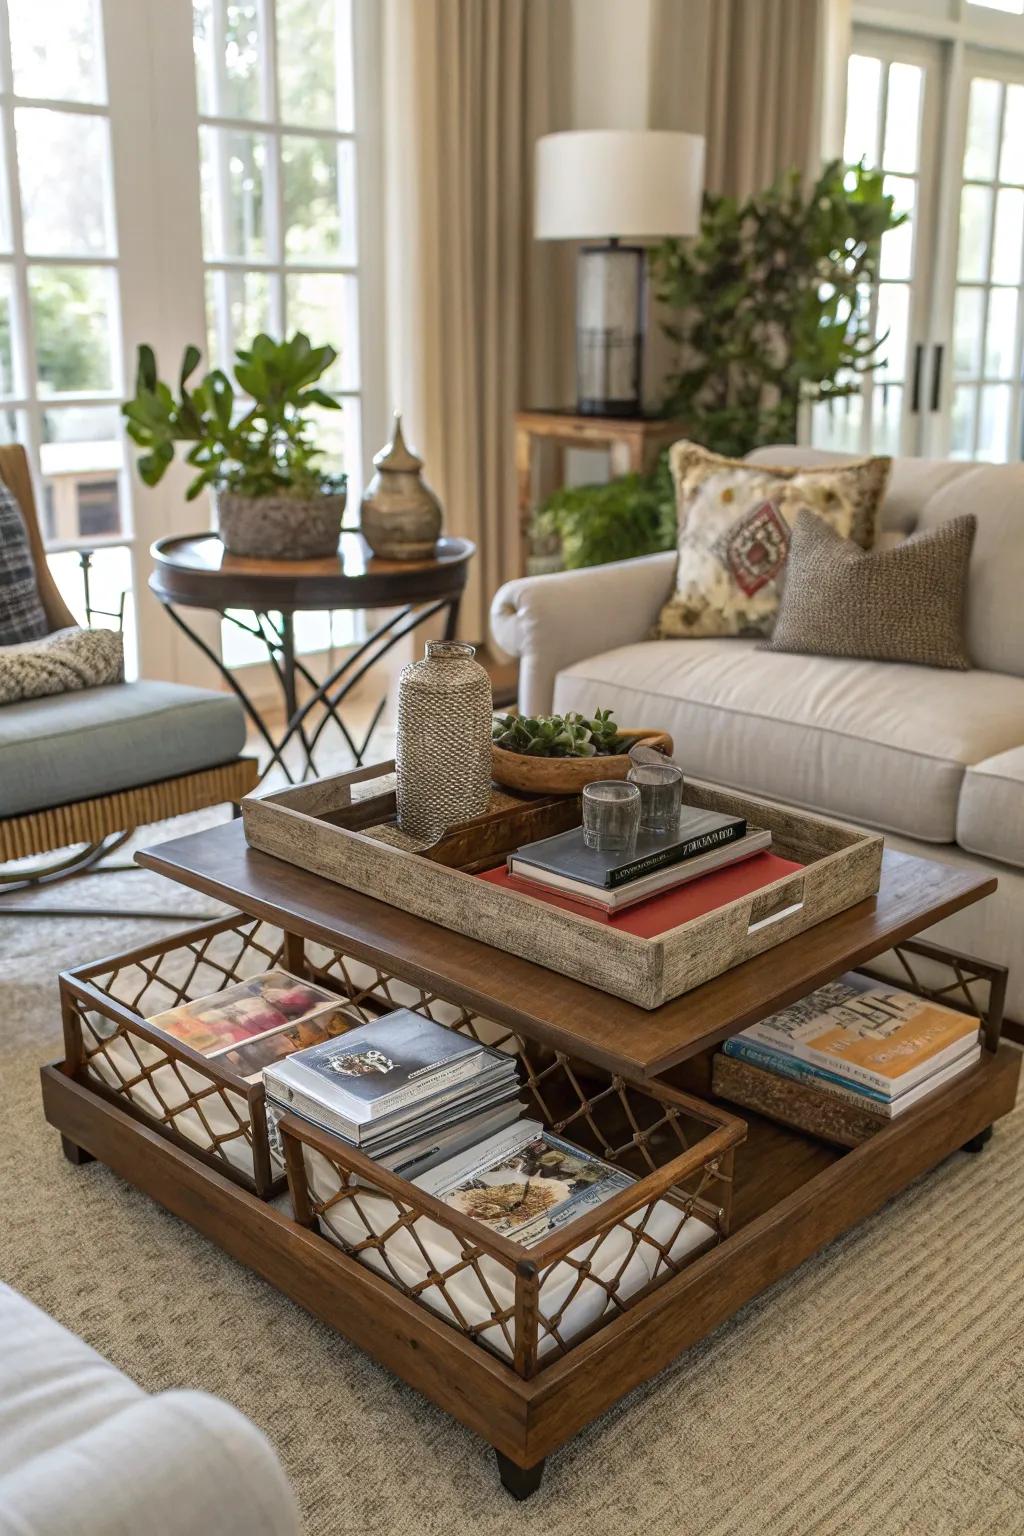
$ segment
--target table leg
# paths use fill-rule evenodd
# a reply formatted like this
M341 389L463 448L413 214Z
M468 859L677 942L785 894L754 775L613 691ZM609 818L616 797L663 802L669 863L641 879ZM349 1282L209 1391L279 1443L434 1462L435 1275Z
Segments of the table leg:
M496 1449L495 1453L500 1479L507 1492L518 1501L526 1500L539 1489L546 1461L542 1460L529 1468L522 1467Z
M291 721L298 709L294 628L294 614L282 610L280 631L281 639L281 668L287 721Z

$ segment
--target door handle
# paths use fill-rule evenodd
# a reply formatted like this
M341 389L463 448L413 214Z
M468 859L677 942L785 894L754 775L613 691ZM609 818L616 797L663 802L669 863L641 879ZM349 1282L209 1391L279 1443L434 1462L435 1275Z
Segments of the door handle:
M934 363L933 370L930 408L931 412L937 412L940 408L942 385L942 377L944 354L944 344L936 344L934 350Z
M924 346L921 342L915 346L912 382L912 395L910 409L911 414L918 414L920 410L921 390Z

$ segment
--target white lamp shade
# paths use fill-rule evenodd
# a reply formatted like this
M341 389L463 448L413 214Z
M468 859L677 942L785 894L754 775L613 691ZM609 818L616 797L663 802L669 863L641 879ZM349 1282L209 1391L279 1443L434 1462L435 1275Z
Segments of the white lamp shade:
M659 238L694 234L699 228L703 188L704 140L701 136L678 132L648 130L593 130L560 132L539 138L536 145L535 237L541 239Z

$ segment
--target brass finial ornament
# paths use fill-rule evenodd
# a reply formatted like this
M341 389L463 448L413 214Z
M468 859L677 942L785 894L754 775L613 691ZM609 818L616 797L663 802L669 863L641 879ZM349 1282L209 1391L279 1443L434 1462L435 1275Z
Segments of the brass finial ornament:
M440 502L422 476L422 459L405 443L400 413L395 412L392 440L374 456L374 473L363 495L360 510L360 528L374 555L380 558L398 560L424 560L434 557L436 543L441 531L443 514Z

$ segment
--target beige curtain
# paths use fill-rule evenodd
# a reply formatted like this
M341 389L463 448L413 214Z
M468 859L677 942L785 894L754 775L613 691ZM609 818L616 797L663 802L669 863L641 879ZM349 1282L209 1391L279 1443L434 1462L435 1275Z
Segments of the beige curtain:
M812 178L821 166L822 86L827 32L834 0L655 0L652 26L650 109L651 126L703 132L706 138L706 182L707 190L744 198L768 186L780 172L795 166Z
M512 431L516 408L559 403L571 396L572 273L564 252L539 245L532 239L532 168L534 139L562 123L570 93L569 0L385 0L385 133L389 386L393 403L405 412L409 436L425 459L425 473L443 500L447 531L475 539L478 551L462 613L461 632L469 640L486 638L488 602L496 587L518 568Z

